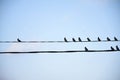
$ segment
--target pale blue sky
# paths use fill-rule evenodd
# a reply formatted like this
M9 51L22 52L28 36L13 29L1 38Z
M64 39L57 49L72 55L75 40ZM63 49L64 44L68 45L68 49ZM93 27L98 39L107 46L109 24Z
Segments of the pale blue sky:
M0 15L1 19L0 20L0 31L1 41L11 40L15 41L18 37L22 40L63 40L64 37L66 37L70 40L74 36L77 40L77 37L81 37L82 40L86 40L86 37L90 37L93 40L97 39L98 35L101 39L105 39L109 36L112 40L114 36L120 38L119 33L120 7L119 8L120 2L116 0L4 0L0 5L1 12ZM110 54L104 53L86 53L64 54L22 54L16 55L10 54L0 55L0 63L1 71L0 75L7 78L9 80L120 80L120 70L119 72L120 64L120 56L119 52L115 52ZM19 43L13 44L0 44L1 48L0 49L2 51L17 51L38 50L75 50L84 49L84 46L86 46L90 49L108 49L112 44L113 48L116 45L120 46L118 42L112 43L80 43L52 44L17 44Z

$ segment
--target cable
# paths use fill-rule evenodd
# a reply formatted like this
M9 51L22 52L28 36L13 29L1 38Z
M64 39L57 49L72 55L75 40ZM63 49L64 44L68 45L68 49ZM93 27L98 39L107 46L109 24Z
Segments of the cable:
M89 50L85 45L84 50L73 50L59 51L60 50L57 51L53 50L55 51L50 51L52 50L48 51L10 51L4 52L0 52L0 54L9 53L68 53L81 52L111 52L115 51L113 52L120 51L120 49L118 45L116 45L115 48L111 46L110 45L110 49L108 50Z
M77 41L76 39L75 41L75 38L72 38L72 41L67 40L65 36L63 41L23 41L18 38L17 39L16 41L0 41L0 43L62 43L75 42L111 42L120 41L120 40L119 40L115 37L114 36L114 40L112 40L108 37L107 36L106 40L101 40L98 36L97 40L92 40L88 37L87 36L87 41L82 41L82 40L79 36Z
M120 50L87 50L89 51L81 50L69 50L65 51L25 51L21 52L23 51L19 52L15 51L16 52L12 51L14 52L0 52L0 54L10 53L14 54L25 53L69 53L82 52L115 52L120 51Z
M98 40L94 40L92 41L66 41L68 42L62 41L20 41L22 42L14 41L0 41L0 43L69 43L74 42L72 43L77 42L119 42L120 40L117 41L113 40L109 41L105 40L97 41Z

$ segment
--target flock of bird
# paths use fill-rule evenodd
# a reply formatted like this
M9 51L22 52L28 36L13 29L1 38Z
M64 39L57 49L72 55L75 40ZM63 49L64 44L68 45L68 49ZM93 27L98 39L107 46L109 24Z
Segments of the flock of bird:
M116 49L111 46L110 49L111 47L111 51L119 51L120 50L118 46L116 46ZM73 43L74 42L79 42L77 41L82 42L81 38L79 37L78 36L78 41L74 39L76 38L72 38ZM64 37L64 41L66 42L70 42L65 38L67 37ZM105 41L110 41L112 40L108 37L106 38L107 40ZM118 41L119 40L115 37L114 36L114 41ZM87 37L87 41L90 42L91 40L91 39ZM86 50L84 51L89 51L87 47L83 48ZM97 41L102 41L98 36Z
M76 38L72 38L73 43L74 42L79 42L77 41L82 42L81 38L79 37L78 36L78 41L74 39ZM87 41L91 42L90 41L92 40L88 37L87 36ZM69 42L66 38L65 36L64 39L65 42ZM106 41L111 41L111 40L108 36ZM114 41L118 41L119 40L115 37L114 36ZM98 36L97 41L102 41Z
M97 41L120 41L115 37L114 36L114 40L112 40L108 37L107 36L106 40L101 40L98 36ZM82 40L79 36L77 41L76 39L75 41L75 38L72 38L72 43L73 42L84 42L86 41L82 41ZM88 37L87 38L87 42L92 42L90 41L94 42ZM71 42L71 41L69 41L65 38L67 37L64 37L64 42ZM22 41L18 38L17 37L17 42L25 42L23 41ZM53 40L53 42L54 42L54 41Z
M116 47L110 46L110 49L108 50L94 50L88 49L85 45L84 50L75 50L61 51L33 51L23 52L25 51L21 52L0 52L1 53L69 53L73 52L71 53L76 52L107 52L116 51L120 51L120 47L119 49L118 45L114 46ZM25 43L23 42L27 43L30 42L31 43L36 42L34 43L42 42L40 43L45 42L46 43L47 42L51 43L56 42L99 42L102 41L100 42L114 41L120 41L120 40L119 40L115 37L114 36L114 40L112 40L108 37L107 36L106 40L101 40L98 36L97 40L91 40L88 36L87 39L86 37L87 41L83 41L79 36L77 41L75 38L72 38L72 41L67 40L65 36L64 39L64 41L23 41L18 38L17 37L17 41L7 41L4 43L10 42L11 43L15 42L16 44L16 42L21 43Z
M116 45L116 49L111 46L110 49L111 47L111 51L120 51L119 47L117 46ZM90 50L86 47L84 48L86 52Z
M120 51L119 47L117 45L116 48L113 48L111 45L110 49L111 47L111 51ZM85 51L89 51L90 50L86 47L84 47ZM64 37L64 41L66 42L70 42L65 38L67 37ZM81 42L82 42L81 38L79 37L78 36L78 41ZM90 41L92 40L88 37L87 36L87 41L91 42ZM114 36L114 41L118 41L119 40L115 37ZM17 42L23 42L18 38L17 38ZM78 42L74 39L76 38L72 38L73 43L74 42ZM107 41L111 41L111 40L108 36L107 39L106 37ZM98 36L97 41L102 41Z

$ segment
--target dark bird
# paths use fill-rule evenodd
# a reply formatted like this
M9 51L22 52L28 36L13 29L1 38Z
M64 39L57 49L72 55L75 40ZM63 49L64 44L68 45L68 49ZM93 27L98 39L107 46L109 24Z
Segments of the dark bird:
M63 41L68 42L66 38L63 39L65 40Z
M85 51L88 51L88 49L89 48L85 47Z
M22 42L18 37L17 40L18 42Z
M92 41L88 38L87 39L88 41Z
M79 36L78 39L81 43L82 41L80 37Z
M118 46L116 46L116 50L120 51L118 50L120 50Z
M98 41L102 41L101 40L98 36Z
M77 41L73 38L72 37L73 42L75 42Z
M111 41L109 37L107 37L107 41Z
M115 41L119 41L118 40L115 36L114 39Z
M111 50L114 51L115 50L111 45Z

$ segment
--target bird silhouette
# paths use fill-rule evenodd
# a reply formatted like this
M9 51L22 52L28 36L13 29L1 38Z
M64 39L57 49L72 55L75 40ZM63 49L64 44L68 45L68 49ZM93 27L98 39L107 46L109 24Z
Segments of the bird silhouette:
M111 45L111 50L114 51L115 50Z
M92 41L88 38L87 39L88 41Z
M64 36L64 41L67 42L68 42L66 38Z
M109 37L107 37L107 41L111 41Z
M22 42L18 37L17 40L18 42Z
M88 51L88 49L89 48L85 47L85 51Z
M77 41L73 38L72 37L73 42L75 42Z
M120 50L118 46L116 46L116 50L120 51L118 50Z
M98 36L98 41L102 41L101 40Z
M115 36L114 39L115 41L119 41L118 40Z
M80 37L79 36L78 39L81 43L82 41Z

